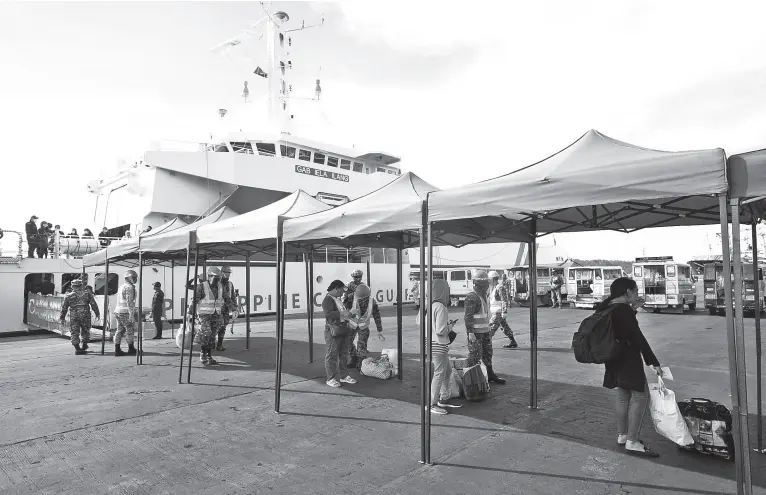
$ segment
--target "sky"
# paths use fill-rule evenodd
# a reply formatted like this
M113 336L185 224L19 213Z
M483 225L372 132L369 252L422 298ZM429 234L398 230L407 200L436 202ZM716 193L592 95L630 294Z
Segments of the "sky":
M294 134L338 145L386 151L402 158L401 167L442 188L488 179L540 160L569 145L592 127L613 138L653 149L680 150L722 147L730 154L766 147L766 64L761 54L766 38L762 23L766 7L756 2L661 1L560 1L533 2L365 1L334 3L274 3L271 7L288 11L293 22L325 20L323 27L294 34L301 56L292 81L296 92L313 95L314 79L322 79L322 102L296 102ZM240 54L214 54L208 49L242 31L262 15L259 2L1 2L0 7L0 64L5 70L0 82L0 133L4 141L3 188L0 228L19 231L30 215L81 231L93 221L95 197L86 191L87 182L113 172L119 160L137 158L157 139L201 141L224 125L259 130L262 123L262 81L252 75L252 62ZM628 235L595 232L556 235L556 241L571 257L620 259L669 254L683 260L718 249L714 227L656 229ZM239 96L245 79L250 82L251 101L245 105ZM225 121L218 119L217 108L230 109Z

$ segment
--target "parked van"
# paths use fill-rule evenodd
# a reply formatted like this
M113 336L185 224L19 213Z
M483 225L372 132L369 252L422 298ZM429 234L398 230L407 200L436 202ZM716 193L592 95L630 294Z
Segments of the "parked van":
M568 268L557 264L553 265L537 265L537 288L538 306L548 306L552 305L551 290L551 279L553 275L561 275L565 281ZM507 276L515 282L510 284L511 290L510 298L514 301L523 306L528 306L529 302L529 266L516 266L505 270ZM568 290L565 283L562 287L562 300L567 300Z
M433 279L440 279L447 280L450 290L450 302L452 306L458 306L473 289L472 278L472 271L477 268L458 267L453 268L439 268L433 270ZM419 271L411 269L410 274L412 276L419 277ZM481 268L488 271L488 268Z
M725 312L725 304L723 278L723 264L720 262L705 264L703 275L704 299L705 306L711 315L722 314ZM756 281L754 274L752 263L743 264L742 267L743 292L742 297L745 311L755 312L755 302L754 285ZM762 312L764 308L764 271L763 267L759 267L757 280L759 284L760 294L760 299L759 310ZM731 284L733 284L733 272Z
M638 257L633 264L633 278L637 285L640 297L644 297L645 303L644 307L658 313L663 309L668 308L674 309L678 312L683 312L684 306L688 306L693 311L696 307L696 276L692 274L692 270L690 265L673 261L672 255L665 257Z
M618 278L625 276L624 270L619 266L587 266L583 267L577 266L572 266L567 269L567 275L568 297L570 304L578 308L595 309L596 306L608 297L611 283Z

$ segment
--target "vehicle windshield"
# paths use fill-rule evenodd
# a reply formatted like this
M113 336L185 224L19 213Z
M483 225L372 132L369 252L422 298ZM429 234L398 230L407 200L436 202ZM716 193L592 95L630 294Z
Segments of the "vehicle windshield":
M606 280L616 280L616 279L621 277L622 275L622 270L618 269L603 269L605 281Z

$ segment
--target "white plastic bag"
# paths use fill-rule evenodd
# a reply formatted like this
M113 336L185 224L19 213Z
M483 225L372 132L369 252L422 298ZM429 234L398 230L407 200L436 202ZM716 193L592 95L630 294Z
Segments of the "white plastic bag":
M464 394L463 390L462 375L456 370L454 368L450 374L450 381L449 388L450 398L461 398Z
M675 399L675 395L673 391L666 388L661 377L658 376L658 383L649 384L651 414L657 433L681 446L686 446L694 444L694 440L685 420L681 414Z
M394 375L398 375L398 349L382 349L381 355L387 356L389 361L392 365L394 369Z
M179 349L182 347L182 341L184 344L184 350L188 350L192 344L191 340L191 331L190 327L187 327L185 340L184 342L183 337L184 333L182 328L177 330L175 338L176 344ZM199 347L195 346L195 349Z

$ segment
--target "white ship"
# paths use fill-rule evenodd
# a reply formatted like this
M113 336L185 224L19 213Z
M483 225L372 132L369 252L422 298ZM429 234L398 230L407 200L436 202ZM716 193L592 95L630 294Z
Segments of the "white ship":
M48 258L28 258L25 232L6 230L0 242L0 334L42 328L66 334L66 329L57 323L60 304L71 280L85 272L102 308L105 286L113 298L125 267L111 266L109 281L106 285L103 266L83 268L82 257L111 242L110 249L130 238L183 227L201 219L213 221L245 213L268 205L300 190L333 207L381 188L401 174L398 157L377 150L361 151L314 142L290 134L292 86L289 76L295 62L292 51L300 49L300 35L307 23L292 23L285 12L269 12L264 8L264 17L251 27L264 31L268 60L248 72L251 84L246 90L268 95L271 128L262 133L232 132L206 143L185 143L184 147L157 145L113 176L87 183L88 191L96 196L93 233L104 232L98 239L76 239L56 235ZM374 294L382 305L394 303L396 291L395 251L361 248L350 250L330 248L316 254L314 273L318 280L348 279L352 269L368 270ZM157 264L143 269L143 306L148 311L154 282L160 282L165 293L166 318L179 320L184 303L186 270ZM257 314L275 312L274 264L267 260L253 266L251 276L252 313ZM304 270L287 266L287 312L306 311ZM233 263L232 279L243 296L245 276L243 264ZM242 40L234 37L217 48L235 48ZM320 98L319 80L307 82ZM225 121L226 109L218 110ZM404 258L405 271L410 262Z

